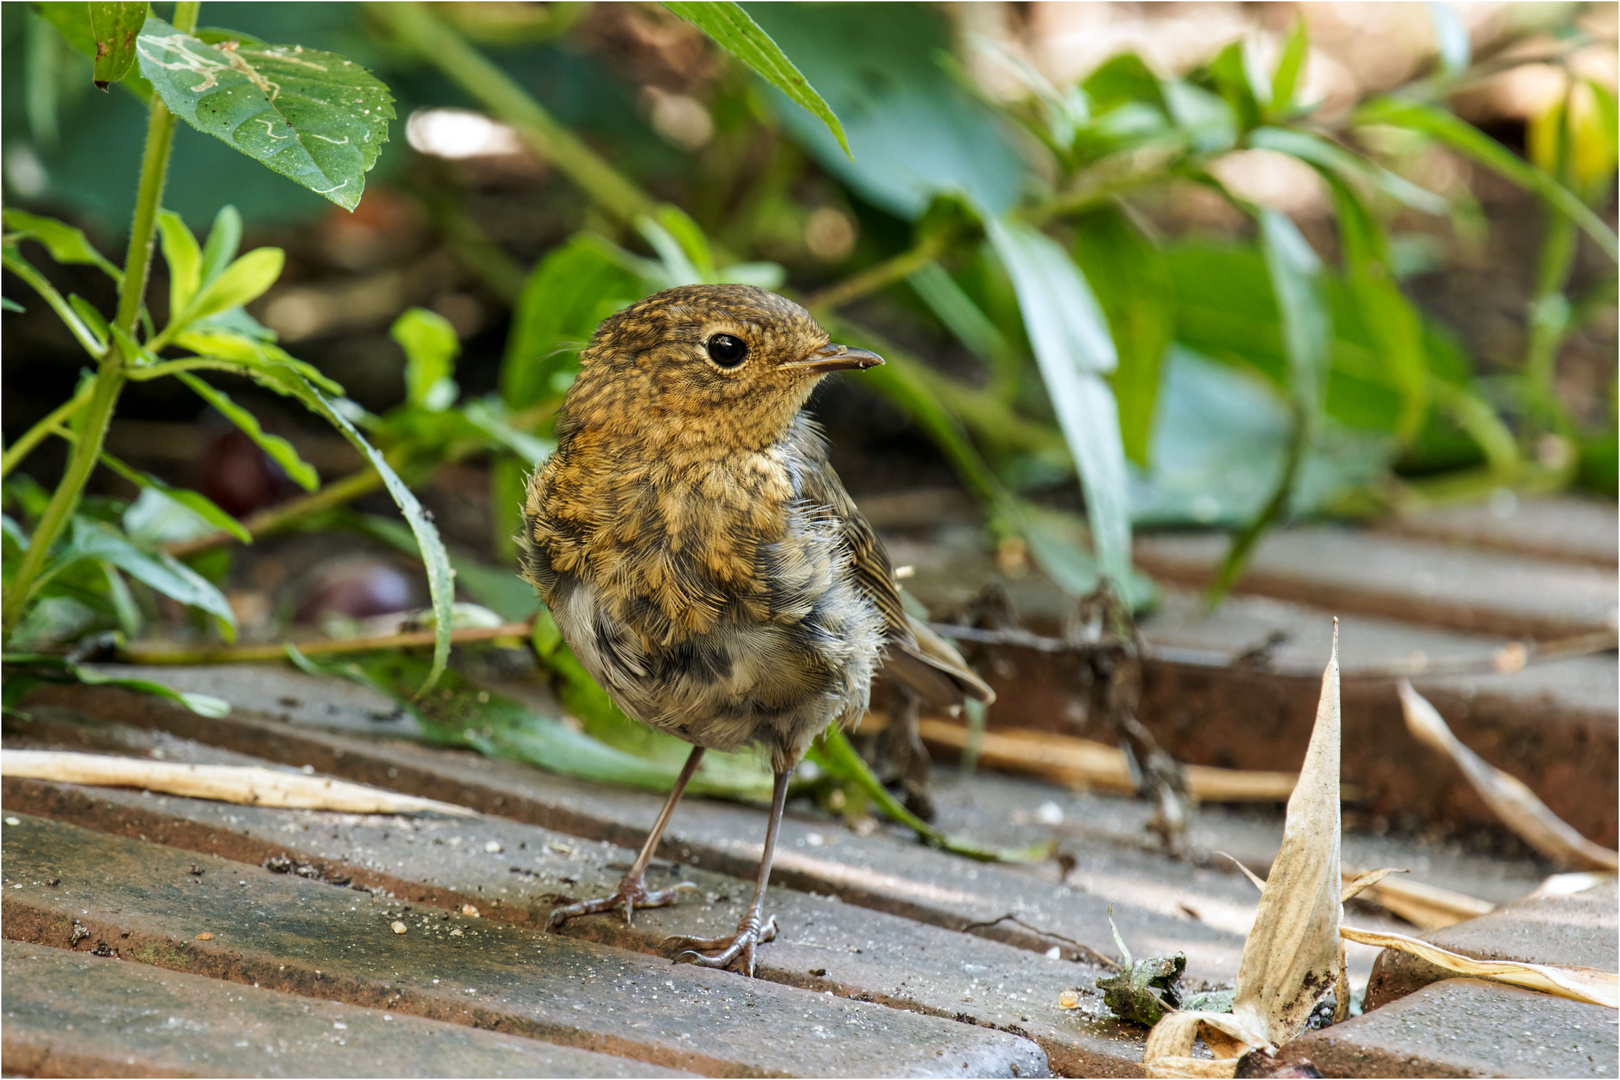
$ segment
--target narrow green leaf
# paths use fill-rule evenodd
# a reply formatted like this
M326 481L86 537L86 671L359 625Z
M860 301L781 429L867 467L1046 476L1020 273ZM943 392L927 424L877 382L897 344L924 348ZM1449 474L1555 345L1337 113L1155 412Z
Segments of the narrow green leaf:
M200 288L202 257L200 248L192 232L179 215L164 209L159 215L159 227L162 250L169 270L170 284L170 299L169 316L171 321L183 316Z
M229 714L229 703L211 695L181 692L154 681L104 673L90 666L77 664L59 655L35 653L5 653L0 659L5 665L31 669L36 672L48 671L50 681L74 680L90 685L107 685L120 687L172 700L201 715L218 719ZM7 683L14 676L8 672Z
M1299 80L1309 55L1309 42L1307 28L1301 13L1296 14L1271 81L1270 115L1284 115L1293 109Z
M504 407L498 398L492 397L487 399L470 401L461 410L464 417L497 444L517 455L528 468L533 468L547 459L555 448L554 442L516 430L509 425Z
M1323 287L1321 262L1289 217L1269 208L1257 208L1261 247L1281 321L1284 349L1288 364L1288 384L1293 400L1293 426L1284 470L1271 499L1258 516L1235 538L1206 595L1209 604L1218 602L1242 573L1262 536L1288 513L1297 483L1321 422L1331 334L1331 324Z
M1568 217L1593 239L1611 260L1620 260L1615 233L1577 196L1540 169L1536 168L1469 123L1437 107L1418 102L1383 96L1362 106L1354 116L1357 124L1387 124L1426 134L1437 139L1545 200L1551 208Z
M848 156L850 151L842 124L832 110L767 33L736 3L668 0L665 6L701 29L712 39L823 122Z
M269 289L279 277L285 262L284 252L278 248L265 247L253 250L235 260L210 284L195 296L183 314L183 324L190 324L252 301Z
M657 223L676 241L696 272L696 280L700 282L713 282L719 280L717 267L708 240L702 230L690 216L674 204L665 204L659 207L654 217Z
M442 315L414 306L397 318L390 329L391 337L400 345L406 356L405 375L407 402L412 406L441 413L455 401L460 391L452 377L460 345L454 327Z
M25 260L15 246L7 245L0 249L0 264L26 282L47 302L89 355L99 361L104 353L105 346L68 301L64 300L48 280Z
M265 432L256 417L249 411L236 403L226 394L189 372L180 372L177 377L241 430L306 491L315 491L319 485L319 477L316 469L301 458L292 444L282 437Z
M312 409L329 421L366 459L377 471L415 536L428 577L435 622L435 641L432 667L418 694L431 689L445 669L449 655L452 609L454 598L454 576L448 553L436 528L415 496L382 455L316 387L300 376L298 380L303 386L298 396Z
M101 352L105 350L110 331L106 318L93 304L76 294L70 294L67 301L73 310L81 319L94 336Z
M1088 282L1092 284L1107 318L1120 357L1112 383L1118 406L1125 454L1139 465L1147 466L1163 358L1173 335L1175 316L1174 290L1162 253L1119 207L1107 205L1075 221L1075 256Z
M1386 195L1407 206L1432 214L1445 213L1449 207L1444 197L1431 192L1380 166L1322 137L1298 130L1268 126L1255 129L1250 136L1250 144L1255 148L1272 150L1295 157L1321 171L1334 173L1346 179L1360 178L1375 186Z
M297 397L296 376L309 381L330 395L341 396L344 388L308 363L292 356L272 343L214 323L194 325L176 336L175 343L203 357L227 362L241 373L257 379L281 393Z
M130 482L143 489L143 498L150 496L165 500L180 507L206 525L206 532L222 530L229 533L244 543L252 543L252 537L237 520L199 492L173 487L160 479L130 466L104 450L100 456L101 462ZM126 513L125 527L133 539L144 540L139 530L131 526L131 520Z
M1372 335L1387 369L1390 383L1402 392L1402 412L1396 428L1397 438L1407 445L1418 435L1427 413L1429 376L1421 316L1399 288L1389 262L1388 244L1382 228L1351 186L1326 173L1336 206L1347 280L1361 310L1362 320Z
M132 2L104 2L93 0L88 5L91 30L95 40L95 51L93 80L98 87L104 90L112 83L124 79L136 62L136 39L147 17L148 0Z
M134 639L139 635L144 619L141 611L128 584L121 573L113 565L102 563L108 589L108 593L121 631L127 639Z
M1243 41L1233 41L1222 49L1210 63L1209 70L1216 88L1235 113L1239 127L1245 131L1259 124L1262 109L1266 102L1261 100L1259 92L1262 87L1266 98L1270 97L1271 87L1269 81L1257 84L1251 77L1250 65L1246 60L1246 50Z
M159 592L185 605L198 608L213 617L227 641L234 639L235 627L234 613L220 591L195 571L167 554L142 550L111 525L77 515L73 520L68 544L54 560L50 575L80 560L93 559L110 563Z
M1122 589L1130 568L1131 537L1125 463L1117 405L1105 377L1117 368L1117 356L1105 317L1080 270L1057 243L1027 224L990 217L986 222L987 235L1013 281L1028 335L1057 415L1083 482L1087 512L1102 573L1112 587Z
M122 271L95 249L81 230L55 219L26 212L13 207L6 207L0 214L0 220L20 238L31 238L41 243L58 263L92 265L102 270L116 282L122 283Z
M835 778L853 785L865 795L888 817L914 831L925 844L983 861L1019 863L1042 861L1050 855L1053 844L1046 842L1023 848L1000 848L957 835L942 832L910 812L877 779L837 725L830 725L812 745L806 756Z
M0 311L23 313L27 310L20 304L8 297L0 297Z
M203 249L200 277L200 286L208 286L234 261L240 245L242 230L242 221L239 213L234 206L227 204L217 214Z
M658 263L646 264L648 272L640 275L655 290L702 283L706 280L681 243L654 218L644 216L636 222L638 230L658 255Z
M284 176L350 211L362 198L365 175L375 163L396 112L388 88L364 69L336 54L293 46L270 46L244 41L232 49L228 41L216 47L150 16L137 40L141 70L169 109L201 132L214 136Z

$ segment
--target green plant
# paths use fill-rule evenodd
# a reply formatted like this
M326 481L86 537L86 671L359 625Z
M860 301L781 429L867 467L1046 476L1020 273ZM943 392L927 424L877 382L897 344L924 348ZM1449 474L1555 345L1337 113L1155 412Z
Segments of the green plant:
M72 444L65 473L48 499L25 483L8 484L8 501L20 507L19 518L5 517L4 630L5 643L47 644L109 617L128 635L139 630L140 612L125 577L208 615L227 640L234 634L234 614L217 586L161 546L219 530L245 541L251 534L201 494L175 489L106 454L104 442L121 392L128 383L175 376L245 432L308 491L319 479L288 443L264 432L254 417L205 379L204 372L244 376L324 417L363 454L410 523L428 571L438 632L427 686L439 676L448 655L451 576L445 548L414 495L350 419L357 411L334 382L275 345L275 337L242 310L276 281L284 262L281 250L264 247L238 256L242 223L234 210L224 210L202 245L179 217L160 208L177 116L346 209L356 206L394 114L387 87L337 54L269 45L224 30L196 31L198 3L178 3L171 24L148 14L145 2L51 7L48 14L70 44L95 56L97 84L126 80L149 99L146 141L129 247L121 270L95 251L82 232L58 221L7 208L0 260L52 308L94 363L75 395L5 449L4 475L49 436ZM118 286L117 308L110 318L76 295L63 298L20 250L25 241L39 242L57 261L89 264L108 274ZM83 498L85 484L99 462L140 486L141 498L126 508ZM168 319L158 326L145 304L151 257L158 243L169 268ZM435 387L429 377L420 408L431 412ZM424 338L433 328L413 323L407 332Z

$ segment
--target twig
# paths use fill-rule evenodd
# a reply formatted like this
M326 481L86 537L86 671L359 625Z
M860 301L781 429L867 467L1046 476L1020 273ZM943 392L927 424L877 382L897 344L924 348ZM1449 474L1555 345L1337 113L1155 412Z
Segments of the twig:
M804 298L803 306L814 313L822 314L864 297L906 278L924 267L944 253L952 238L944 233L932 233L912 248L902 252Z
M154 665L180 665L272 661L285 659L287 654L283 644L229 647L213 647L196 649L132 645L119 650L117 657L120 662ZM436 638L433 629L366 638L330 639L293 643L304 655L324 655L433 646ZM478 627L453 630L450 636L452 644L490 640L503 637L526 637L532 632L533 620L492 627Z
M962 927L962 931L970 933L979 929L987 929L1003 922L1010 922L1041 937L1063 942L1073 947L1077 953L1087 956L1092 960L1117 970L1122 970L1120 964L1089 946L1076 940L1038 927L1024 921L1016 915L1009 913L992 920L972 923Z

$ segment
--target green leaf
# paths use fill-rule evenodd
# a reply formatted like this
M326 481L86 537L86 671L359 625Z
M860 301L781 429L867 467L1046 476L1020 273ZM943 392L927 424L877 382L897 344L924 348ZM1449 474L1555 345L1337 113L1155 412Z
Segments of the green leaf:
M278 248L265 247L253 250L235 260L211 283L197 294L184 312L183 320L187 325L252 301L269 289L279 277L285 262L284 252Z
M200 131L213 136L345 209L354 210L363 192L365 175L375 163L396 112L388 89L363 68L335 54L294 46L267 46L245 42L234 48L212 46L151 16L138 37L141 71L170 110Z
M1112 382L1118 404L1123 445L1127 456L1138 464L1147 465L1163 357L1171 341L1174 325L1174 291L1163 256L1149 238L1117 206L1106 206L1075 221L1075 254L1105 313L1119 354L1119 365Z
M104 91L113 82L121 81L131 70L136 60L136 39L147 17L148 0L133 2L96 2L88 3L91 30L95 40L94 83Z
M70 294L68 302L73 311L77 314L95 338L100 350L105 350L110 332L109 325L104 315L88 301L76 294Z
M658 221L644 216L636 221L637 229L659 256L658 272L647 280L659 290L714 281L714 273L711 259L707 275L690 256L688 247Z
M92 265L102 270L117 283L122 283L122 271L95 249L81 230L55 219L26 212L13 207L6 207L0 215L5 226L15 232L18 238L31 238L41 243L57 263Z
M1433 214L1445 213L1449 207L1445 199L1362 157L1346 150L1335 143L1310 133L1287 128L1261 127L1250 134L1250 146L1293 156L1325 173L1333 173L1346 179L1359 177L1372 184L1386 195L1407 206Z
M1384 124L1403 128L1431 136L1545 200L1552 209L1568 217L1593 239L1611 260L1620 260L1615 233L1577 196L1547 174L1519 157L1474 126L1439 108L1419 102L1384 96L1364 105L1354 115L1356 124Z
M145 519L141 514L131 515L142 502L157 499L181 508L204 526L201 532L226 531L244 543L252 543L252 537L238 521L199 492L174 487L151 475L135 469L103 450L100 456L102 463L142 489L142 494L126 513L124 522L126 530L133 540L156 544L165 540L180 538L171 534L160 537L145 534L131 522ZM196 530L192 530L193 535L201 534Z
M204 286L211 284L234 260L240 245L242 230L242 219L235 207L228 204L219 210L209 234L202 253L200 284Z
M188 306L197 295L201 282L202 254L195 237L179 215L171 211L162 210L158 221L162 250L169 270L170 284L170 299L169 316L171 321L185 317Z
M1276 68L1272 76L1269 115L1283 115L1291 112L1294 106L1297 86L1309 55L1309 40L1305 22L1301 14L1296 13Z
M0 659L5 665L30 669L51 681L78 681L90 685L116 686L172 700L203 716L217 718L229 715L229 703L210 695L181 692L157 682L120 675L106 674L90 666L77 664L61 656L35 653L5 653ZM14 675L8 671L7 682Z
M44 299L91 357L99 360L105 349L105 342L99 341L93 330L87 325L69 302L63 299L49 281L25 260L15 246L7 245L0 249L0 265L15 274L32 287Z
M673 204L665 204L659 207L654 217L657 225L678 244L683 255L689 260L695 274L695 281L709 283L720 280L719 274L710 245L702 230L688 214ZM664 256L664 250L659 248L660 255Z
M445 669L449 655L452 609L454 598L454 576L448 553L436 528L415 496L382 455L328 399L312 384L298 375L302 388L298 395L305 404L328 420L366 459L378 472L384 484L412 530L427 573L435 622L435 640L432 667L417 694L423 694L435 684Z
M583 233L547 253L531 273L516 304L500 376L501 393L510 408L526 408L561 396L571 381L577 350L585 345L600 320L643 294L635 277L614 263Z
M887 817L913 830L925 844L980 860L1018 863L1042 861L1050 855L1053 844L1046 842L1023 848L1000 848L957 835L942 832L910 812L881 784L838 726L830 725L813 744L805 756L833 777L853 786L872 801Z
M1284 470L1270 501L1257 517L1236 537L1208 589L1207 598L1212 604L1222 598L1242 573L1262 536L1288 513L1299 477L1321 422L1332 328L1322 285L1322 265L1309 244L1287 216L1270 208L1257 208L1261 246L1280 317L1294 409L1293 426Z
M81 516L73 517L68 545L55 557L50 574L54 574L80 560L92 559L110 563L159 592L183 604L198 608L213 617L227 641L234 639L235 619L230 606L217 588L189 567L165 553L144 551L111 525Z
M826 169L876 206L909 220L920 218L937 192L964 192L990 212L1004 212L1017 202L1030 175L1003 119L961 85L939 61L954 50L954 30L938 9L923 4L756 4L748 9L755 20L778 41L790 42L798 67L845 122L849 152L821 123L773 89L767 94L787 132Z
M343 388L312 365L292 356L272 343L217 323L194 324L176 336L175 343L205 358L217 359L231 370L254 378L283 395L299 396L298 379L308 380L330 395L342 396Z
M1088 518L1102 574L1114 589L1122 589L1130 569L1131 538L1124 452L1120 433L1118 408L1105 377L1117 368L1117 354L1105 318L1080 269L1055 242L1027 224L988 217L987 235L1012 279L1033 350L1083 484Z
M7 297L0 297L0 311L23 313L27 310L20 304Z
M301 458L292 444L282 437L265 432L253 414L233 401L228 395L188 372L180 372L177 377L250 438L297 483L307 491L315 491L319 485L319 477L316 469Z
M1388 245L1381 227L1352 187L1330 174L1326 174L1338 213L1342 253L1350 287L1360 307L1364 325L1370 330L1387 367L1390 383L1402 392L1402 412L1396 426L1397 438L1408 445L1418 434L1427 413L1429 377L1421 316L1401 291L1389 263Z
M495 444L508 450L520 458L528 468L533 468L547 459L555 448L554 442L511 428L504 406L498 398L492 398L470 401L460 410L465 419L480 430Z
M454 327L442 315L414 306L401 315L392 325L390 333L406 355L405 378L407 401L410 405L433 412L442 412L456 401L459 390L452 377L460 346Z
M716 42L789 97L823 122L848 155L850 151L842 124L832 110L775 42L738 4L729 2L680 2L668 0L666 7L697 26Z
M1210 63L1209 69L1217 89L1236 114L1238 123L1243 130L1251 129L1259 123L1262 107L1270 102L1271 86L1269 81L1257 82L1251 78L1250 66L1246 58L1248 51L1244 41L1234 41L1222 49Z

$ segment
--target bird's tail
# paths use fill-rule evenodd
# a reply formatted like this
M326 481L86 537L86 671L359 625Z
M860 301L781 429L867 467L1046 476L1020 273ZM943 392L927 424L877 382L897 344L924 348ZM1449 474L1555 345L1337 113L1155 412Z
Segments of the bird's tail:
M892 645L884 663L884 669L930 703L943 707L960 704L964 698L971 698L988 705L997 697L990 686L973 671L952 644L916 619L907 617L916 643Z

